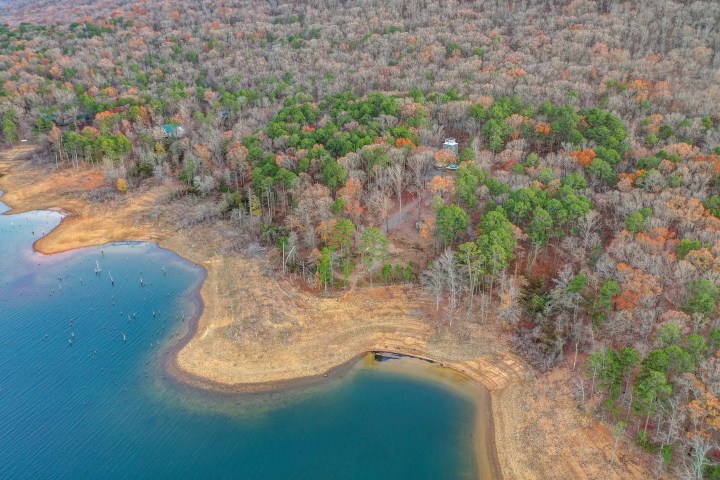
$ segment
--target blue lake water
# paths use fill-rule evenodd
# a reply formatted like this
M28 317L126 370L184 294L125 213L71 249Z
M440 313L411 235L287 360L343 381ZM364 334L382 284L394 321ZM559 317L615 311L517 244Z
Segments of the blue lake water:
M447 387L378 365L355 368L337 380L290 394L232 395L211 393L181 385L164 372L165 353L185 334L197 303L194 297L203 277L202 269L151 243L113 244L50 256L36 254L31 244L60 223L59 213L41 211L15 215L0 215L0 479L31 478L114 478L355 479L447 479L476 478L478 471L473 439L476 410L472 399ZM8 209L0 201L0 212Z

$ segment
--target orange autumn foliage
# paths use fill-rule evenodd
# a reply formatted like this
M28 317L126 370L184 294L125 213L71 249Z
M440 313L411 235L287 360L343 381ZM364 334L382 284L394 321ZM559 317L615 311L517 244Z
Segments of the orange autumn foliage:
M535 125L534 129L536 133L543 135L549 135L552 131L551 125L545 122L539 122L539 123Z
M63 72L61 68L56 65L53 65L49 70L50 75L55 79L59 79L62 76Z
M344 209L357 224L364 210L361 205L360 198L362 191L362 183L357 178L349 178L344 187L343 187L338 190L338 197L343 199L345 203Z
M618 275L621 281L622 287L621 293L615 299L615 307L619 310L630 310L639 307L641 297L646 296L655 296L660 294L662 290L659 282L656 276L648 273L624 263L617 264Z
M212 154L210 150L206 145L197 143L193 145L193 152L197 158L203 162L208 168L212 168L211 162Z
M633 89L637 92L636 97L635 96L636 101L641 102L647 99L649 95L649 92L652 86L652 82L645 79L635 79L629 83L629 87Z
M677 195L673 195L665 204L669 212L678 219L682 219L689 222L696 222L710 214L705 208L700 200L696 199L691 199Z
M102 90L102 91L108 98L112 98L116 97L118 93L116 89L112 87L107 87Z
M395 144L396 148L405 148L403 147L415 148L416 145L410 139L402 137L396 139Z
M429 188L431 192L443 196L446 194L452 194L455 189L455 181L453 177L448 177L434 176L430 182Z
M447 166L455 163L456 159L455 155L449 150L445 149L442 149L435 152L434 157L437 166Z
M692 155L698 153L699 149L693 146L686 143L679 143L668 145L662 149L670 155L677 155L682 159L686 159Z
M115 115L113 112L109 111L104 111L96 114L95 119L99 121L112 119L111 118Z
M699 153L691 159L695 162L704 162L712 164L714 173L716 174L720 174L720 158L715 154L707 154L707 155Z
M720 430L720 400L708 390L707 386L702 380L689 372L687 376L691 383L694 390L698 392L698 396L688 403L685 407L693 423L699 430L695 433L705 436L710 436Z
M586 150L572 152L572 156L576 159L577 163L583 166L589 166L596 157L597 156L594 150L590 149L584 149Z
M636 172L630 172L628 173L622 172L618 174L619 180L617 186L618 190L625 192L630 191L633 187L638 175Z
M316 228L316 232L323 243L328 243L330 237L337 222L336 219L333 218L326 221L321 221Z
M664 119L663 115L659 114L653 114L645 117L644 127L649 133L656 134L658 133L662 125Z
M675 232L667 228L662 227L658 227L646 232L638 232L635 237L637 241L641 243L645 251L650 251L656 254L660 254L664 252L668 255L674 256L674 252L677 244Z
M703 270L708 270L712 269L715 265L717 261L713 255L711 251L705 248L701 248L701 249L690 251L685 258L685 259L698 269Z

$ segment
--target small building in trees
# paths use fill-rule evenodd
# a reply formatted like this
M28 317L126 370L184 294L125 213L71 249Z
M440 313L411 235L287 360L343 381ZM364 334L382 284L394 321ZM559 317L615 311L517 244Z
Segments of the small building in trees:
M444 147L434 153L434 167L438 169L447 169L451 165L456 164L457 160L457 154L450 149Z
M165 138L179 138L185 135L186 132L184 128L181 126L173 124L164 124L162 126L163 134Z
M443 148L448 150L450 151L457 157L459 153L459 146L455 139L456 138L446 138L444 144L443 143Z

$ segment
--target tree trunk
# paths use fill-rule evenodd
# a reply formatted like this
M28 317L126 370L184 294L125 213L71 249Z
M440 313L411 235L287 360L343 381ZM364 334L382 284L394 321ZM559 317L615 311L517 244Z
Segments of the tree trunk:
M578 356L579 342L579 338L577 338L575 342L575 347L573 363L573 368L572 366L573 371L576 369L576 365Z

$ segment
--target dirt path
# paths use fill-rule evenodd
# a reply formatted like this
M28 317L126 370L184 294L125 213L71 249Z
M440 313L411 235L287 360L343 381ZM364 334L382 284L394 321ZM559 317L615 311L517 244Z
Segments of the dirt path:
M596 477L593 473L607 468L607 453L612 447L609 431L583 415L584 419L604 434L585 447L581 469L574 468L579 461L573 453L578 431L573 422L554 425L551 420L540 422L548 408L542 395L533 394L530 383L523 381L529 373L521 360L509 351L497 326L466 322L452 330L436 328L423 314L428 305L412 287L357 288L353 293L324 298L296 288L276 273L266 260L228 253L225 245L234 225L222 221L185 229L177 228L177 213L159 200L173 186L148 183L119 200L91 204L83 194L106 183L100 173L86 170L55 172L51 167L34 167L20 160L32 150L18 148L0 155L0 189L7 191L3 199L16 213L37 209L60 208L71 214L58 227L35 245L38 250L49 253L121 240L154 240L207 269L207 276L200 293L205 307L193 339L177 354L177 366L191 376L237 387L259 385L311 376L319 376L365 351L386 350L433 359L457 370L478 381L491 392L498 458L506 479L556 478L561 479L622 478L649 478L622 466L617 477ZM557 402L548 405L562 414L575 411L573 406ZM539 453L561 449L560 455L546 458ZM534 423L534 429L518 430L519 422Z
M414 195L413 196L411 201L403 203L402 208L389 217L387 222L389 232L396 230L408 222L415 223L416 219L411 216L412 212L421 207L421 203L429 204L429 198L430 196L427 190L424 190L422 196ZM430 168L425 176L425 182L429 182L434 176L442 176L446 174L446 172L435 168Z
M414 210L417 206L419 202L417 195L413 200L408 203L403 204L402 208L389 217L387 223L389 232L397 229L401 225L411 220L410 216L410 212Z

